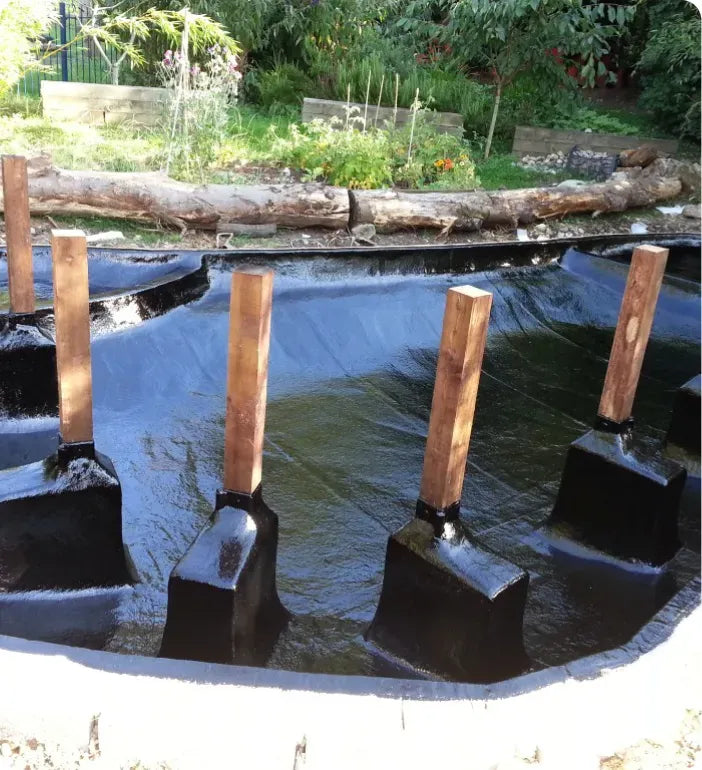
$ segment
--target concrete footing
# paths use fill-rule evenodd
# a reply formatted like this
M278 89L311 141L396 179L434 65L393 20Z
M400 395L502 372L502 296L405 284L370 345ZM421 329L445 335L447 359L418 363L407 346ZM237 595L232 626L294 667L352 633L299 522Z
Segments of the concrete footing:
M677 447L698 458L700 457L700 427L702 418L701 409L701 391L702 375L697 375L678 389L675 397L672 416L666 439L666 446Z
M56 353L54 343L38 325L34 314L20 315L8 315L0 320L0 416L19 417L30 417L56 414L58 409L58 399L56 373Z
M680 547L678 532L678 514L686 473L678 464L664 458L636 440L628 429L620 432L595 429L585 434L570 445L555 506L549 520L549 527L559 536L567 538L620 560L659 567L671 559Z
M262 665L270 654L273 644L290 617L278 598L275 576L278 535L278 517L265 505L260 485L252 495L223 491L219 492L212 518L173 570L169 579L167 619L159 657L199 660L210 662Z
M45 460L0 472L0 591L27 591L45 589L73 590L91 587L122 585L133 581L129 571L122 539L121 490L119 480L109 458L96 452L92 441L79 444L62 444L56 453Z
M527 668L528 661L523 647L522 627L528 584L528 574L490 551L471 542L463 525L457 517L444 523L438 537L434 523L418 517L389 537L383 585L377 612L367 633L367 639L391 654L415 666L458 681L491 682L519 674Z

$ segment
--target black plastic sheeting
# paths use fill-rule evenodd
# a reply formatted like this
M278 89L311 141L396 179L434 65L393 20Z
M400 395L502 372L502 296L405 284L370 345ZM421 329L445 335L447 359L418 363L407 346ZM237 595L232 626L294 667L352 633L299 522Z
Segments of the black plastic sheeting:
M632 249L623 244L608 260L570 250L558 264L479 271L484 262L463 258L464 275L441 273L441 260L391 260L381 269L362 259L266 259L276 271L264 472L264 499L279 514L278 584L281 600L295 615L275 648L269 667L346 674L418 675L386 659L362 640L379 597L387 536L413 517L419 484L446 289L467 282L495 293L461 512L476 539L529 571L531 580L525 619L525 644L534 670L623 644L683 586L699 573L699 478L690 477L680 522L684 546L665 573L627 569L553 550L541 528L552 507L568 444L590 428L595 415L626 275L625 257ZM157 654L165 619L168 574L209 517L221 479L229 290L237 254L208 258L209 290L164 314L118 320L95 338L92 349L96 448L111 457L122 483L124 538L142 581L132 589L0 597L0 633L146 655ZM651 442L663 441L677 388L700 371L700 299L699 240L674 248L661 294L635 406L638 434ZM200 256L182 254L134 260L90 253L91 292L108 294L179 277L199 268ZM57 445L57 419L49 417L0 422L0 465L5 468L49 455ZM37 282L46 281L43 253L37 261Z

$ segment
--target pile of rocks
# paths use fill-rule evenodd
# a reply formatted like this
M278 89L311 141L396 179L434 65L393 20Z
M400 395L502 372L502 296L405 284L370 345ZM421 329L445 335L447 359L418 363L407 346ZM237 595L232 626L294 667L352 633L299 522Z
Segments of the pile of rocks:
M517 165L525 169L547 173L557 173L565 169L567 161L567 154L560 152L555 152L547 155L524 155L519 161Z

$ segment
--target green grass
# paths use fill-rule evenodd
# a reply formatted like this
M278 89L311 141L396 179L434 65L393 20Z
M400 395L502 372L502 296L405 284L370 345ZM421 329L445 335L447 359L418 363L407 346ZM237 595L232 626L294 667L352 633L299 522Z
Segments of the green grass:
M578 178L571 171L564 171L553 174L526 169L516 165L516 158L512 155L507 154L503 155L493 155L486 161L476 162L476 173L480 180L480 185L483 189L492 190L497 190L501 188L512 189L550 185L567 179Z

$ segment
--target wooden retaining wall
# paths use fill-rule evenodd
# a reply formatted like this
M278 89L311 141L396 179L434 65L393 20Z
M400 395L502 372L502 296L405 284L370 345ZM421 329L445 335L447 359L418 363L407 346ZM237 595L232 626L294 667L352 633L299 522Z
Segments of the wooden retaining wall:
M653 139L642 137L568 130L557 130L545 128L518 126L515 130L512 152L521 157L525 155L545 155L556 152L568 153L576 145L584 149L615 154L627 149L632 149L645 144L654 146L664 153L675 154L678 148L677 140Z
M316 119L329 119L335 116L345 122L347 102L308 98L304 98L302 112L302 121L306 123ZM460 138L463 134L463 120L462 115L455 113L428 111L428 119L435 124L438 132L453 134ZM373 124L376 120L377 113L377 125L382 127L384 122L393 120L393 107L378 107L368 104L368 123ZM411 121L412 111L406 108L397 108L397 125L403 125ZM363 118L365 105L358 103L350 103L351 108L357 109L351 116Z
M106 85L45 80L40 83L44 117L59 120L68 120L94 124L107 124L127 121L146 126L154 126L163 120L165 105L169 97L167 89L161 88Z

